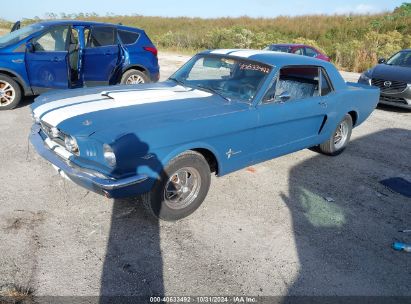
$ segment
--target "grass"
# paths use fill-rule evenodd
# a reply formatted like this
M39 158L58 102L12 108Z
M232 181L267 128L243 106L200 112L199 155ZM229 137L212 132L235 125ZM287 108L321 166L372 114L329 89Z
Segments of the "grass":
M189 54L205 49L224 48L252 48L261 49L271 43L303 43L312 45L325 52L340 69L357 72L362 71L374 65L379 57L387 57L401 49L411 47L411 3L405 3L393 11L381 14L340 16L317 15L292 17L281 16L276 18L253 18L247 17L207 19L182 17L174 18L139 16L100 16L93 14L60 15L61 18L79 19L122 24L141 28L145 30L160 50L169 50ZM10 28L12 24L0 20L0 27ZM40 20L36 18L23 20L23 24L33 23ZM49 18L58 18L55 14L49 13Z

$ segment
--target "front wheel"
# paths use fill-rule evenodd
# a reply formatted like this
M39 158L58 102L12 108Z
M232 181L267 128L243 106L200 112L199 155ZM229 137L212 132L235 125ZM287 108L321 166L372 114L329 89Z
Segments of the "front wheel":
M154 186L151 192L147 193L142 196L143 202L145 206L155 217L168 221L176 221L189 215L195 211L203 202L209 190L211 178L210 168L205 158L199 153L193 151L189 151L179 155L171 161L163 171L160 178Z
M353 127L353 123L351 115L347 114L339 124L330 139L320 145L319 148L322 153L333 156L341 153L346 147L350 139Z
M10 77L6 75L0 75L0 110L6 110L15 108L19 103L20 102L22 97L22 93L19 84Z

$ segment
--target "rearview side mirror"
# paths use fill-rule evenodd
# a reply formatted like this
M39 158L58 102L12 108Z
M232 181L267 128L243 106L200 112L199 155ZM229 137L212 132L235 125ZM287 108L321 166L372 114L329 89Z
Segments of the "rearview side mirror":
M382 64L386 63L386 59L384 58L380 58L379 60L378 58L378 63L381 64Z
M31 53L34 53L35 50L34 46L32 42L28 42L27 44L26 42L26 50Z
M213 68L221 68L222 66L222 61L216 58L207 58L207 57L203 59L203 65L204 67Z

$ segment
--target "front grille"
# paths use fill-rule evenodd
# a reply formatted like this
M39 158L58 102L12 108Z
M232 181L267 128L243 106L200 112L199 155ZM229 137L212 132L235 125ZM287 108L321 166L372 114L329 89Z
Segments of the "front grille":
M386 93L400 93L404 91L407 87L407 83L406 82L377 79L372 79L372 85L380 88L381 92Z
M380 101L384 101L389 102L399 103L407 105L407 103L405 99L404 98L400 98L388 96L381 95L380 97Z
M59 131L57 137L54 137L51 130L52 128L50 125L42 121L41 120L40 124L43 131L50 139L63 146L65 146L64 139L65 141L65 135Z

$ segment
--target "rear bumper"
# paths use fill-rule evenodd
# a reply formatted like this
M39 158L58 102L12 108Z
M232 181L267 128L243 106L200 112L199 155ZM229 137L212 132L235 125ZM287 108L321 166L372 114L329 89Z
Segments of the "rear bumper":
M160 72L155 72L157 73L150 73L150 78L151 82L158 82L160 78Z
M30 141L38 153L38 154L51 163L56 170L64 177L87 189L111 198L121 198L135 196L149 191L151 187L148 176L144 175L137 175L121 179L104 178L97 176L90 170L83 169L73 164L70 160L66 160L62 158L55 153L44 144L44 140L40 134L40 129L38 125L33 125L30 136Z

